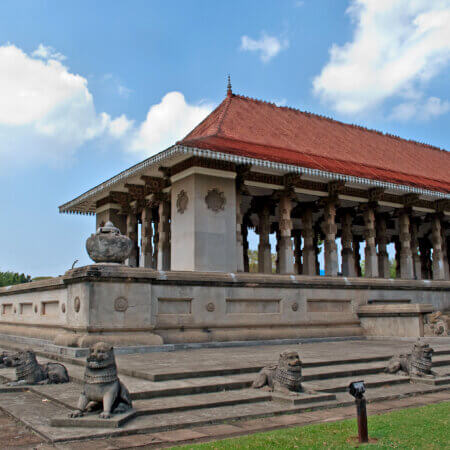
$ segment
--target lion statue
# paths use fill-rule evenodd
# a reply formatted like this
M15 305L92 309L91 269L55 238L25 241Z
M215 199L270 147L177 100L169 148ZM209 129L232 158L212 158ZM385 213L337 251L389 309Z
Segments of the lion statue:
M20 364L20 362L19 353L14 353L4 351L0 353L0 368L9 367L15 367Z
M392 357L389 361L385 370L386 373L395 373L401 375L408 375L411 377L417 377L432 378L436 376L436 374L432 369L432 359L433 349L426 343L418 339L414 345L411 354L402 354Z
M114 414L125 412L132 408L132 404L129 393L125 386L121 383L117 375L117 371L113 347L103 342L99 342L90 347L84 378L84 387L79 399L77 409L69 414L69 417L81 417L86 412L98 410L102 410L99 417L104 419L108 419Z
M69 376L66 367L59 363L53 363L39 364L36 358L36 354L30 350L25 350L27 351L20 352L11 356L7 357L7 364L15 365L17 380L7 383L8 386L31 385L38 384L56 384L69 382Z
M281 353L280 352L278 364L276 365L264 367L259 373L252 386L253 388L257 389L261 388L270 391L277 391L285 394L294 395L302 390L301 381L302 383L302 363L297 352L288 350Z

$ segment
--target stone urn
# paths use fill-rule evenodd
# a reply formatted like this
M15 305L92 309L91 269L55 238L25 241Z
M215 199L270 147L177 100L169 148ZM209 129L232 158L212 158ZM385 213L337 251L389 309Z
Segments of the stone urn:
M103 227L99 227L96 233L91 235L86 242L86 249L91 259L97 263L122 263L129 257L132 250L132 242L130 238L121 234L119 229L114 226L112 222L108 221Z

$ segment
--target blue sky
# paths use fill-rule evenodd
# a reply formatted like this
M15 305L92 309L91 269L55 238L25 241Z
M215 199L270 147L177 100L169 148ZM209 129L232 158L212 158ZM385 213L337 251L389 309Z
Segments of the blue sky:
M450 149L450 85L450 0L371 0L202 1L79 1L3 0L0 4L0 208L0 269L26 272L33 276L62 274L78 258L81 264L89 263L83 244L95 225L93 217L59 215L57 207L127 167L165 148L193 128L225 95L227 73L231 74L233 90L238 93L329 116Z

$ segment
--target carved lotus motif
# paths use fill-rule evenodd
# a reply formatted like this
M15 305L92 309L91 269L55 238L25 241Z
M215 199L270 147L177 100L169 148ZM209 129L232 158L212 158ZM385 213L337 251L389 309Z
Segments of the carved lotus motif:
M132 240L126 236L120 234L120 230L113 225L112 222L107 222L104 227L99 227L96 233L91 235L86 242L86 249L91 259L97 263L123 263L129 256L132 250Z
M217 213L222 210L224 210L226 199L224 193L220 191L216 188L209 190L207 196L206 194L205 200L207 207L213 211L213 212Z

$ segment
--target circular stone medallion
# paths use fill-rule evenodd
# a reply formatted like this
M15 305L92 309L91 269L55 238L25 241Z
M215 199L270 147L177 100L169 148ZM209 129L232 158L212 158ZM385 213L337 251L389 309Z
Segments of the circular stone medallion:
M291 307L293 311L297 311L299 307L299 306L297 302L294 302Z
M217 213L222 210L224 210L226 199L224 193L220 191L216 188L209 190L205 198L206 206L207 204L208 209L210 209L214 212Z
M122 297L117 297L119 298L116 298L114 305L116 311L121 312L123 312L127 310L128 306L128 302L126 298Z
M213 312L215 310L215 306L213 302L209 302L206 306L206 310L210 312Z

